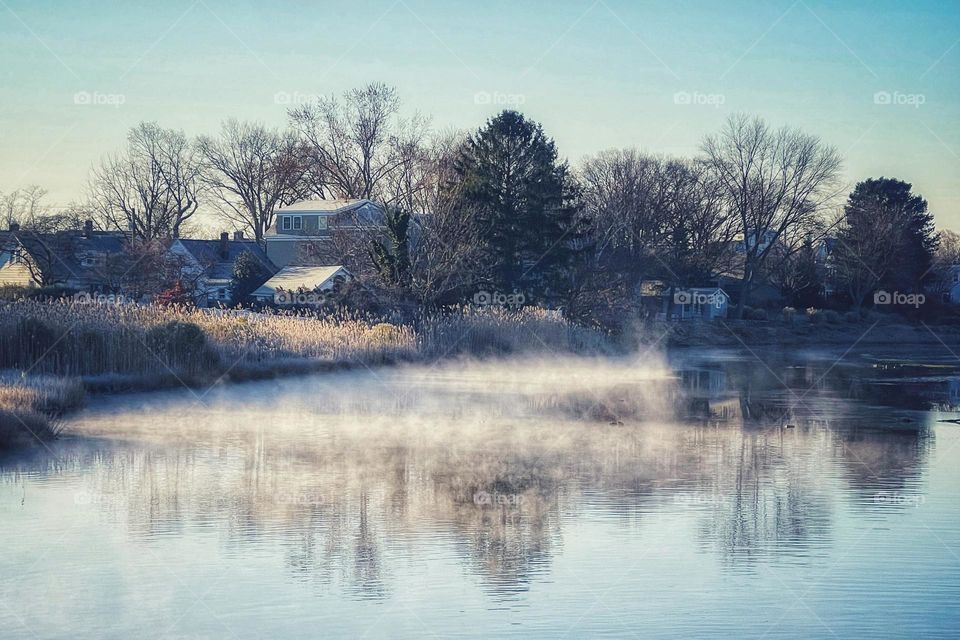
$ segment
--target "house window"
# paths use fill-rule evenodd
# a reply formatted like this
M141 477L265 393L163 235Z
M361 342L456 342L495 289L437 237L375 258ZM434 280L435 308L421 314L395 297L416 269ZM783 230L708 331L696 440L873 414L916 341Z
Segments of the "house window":
M296 230L301 230L303 226L302 216L294 216L293 219L293 229Z
M328 216L318 216L318 229L323 230L328 229Z
M282 229L283 230L290 230L291 228L291 217L289 216L283 216L281 221Z
M220 300L226 300L227 298L227 290L224 288L219 288L217 291L217 298Z

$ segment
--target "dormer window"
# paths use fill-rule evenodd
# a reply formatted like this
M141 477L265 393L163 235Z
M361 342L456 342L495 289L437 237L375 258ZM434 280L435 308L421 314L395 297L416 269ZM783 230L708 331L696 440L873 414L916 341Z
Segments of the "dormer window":
M291 229L291 216L283 216L281 220L281 228L286 231Z
M86 267L94 267L102 265L104 261L102 256L97 254L88 254L81 255L80 260L81 266Z
M303 227L303 221L301 216L293 216L292 220L293 222L293 230L301 230Z

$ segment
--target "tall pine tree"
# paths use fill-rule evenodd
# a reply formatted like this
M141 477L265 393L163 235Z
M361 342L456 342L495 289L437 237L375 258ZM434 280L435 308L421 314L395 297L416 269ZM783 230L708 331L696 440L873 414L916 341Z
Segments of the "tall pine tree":
M900 180L882 177L878 179L871 178L857 184L846 203L844 227L840 235L841 253L852 253L860 263L865 262L877 279L880 287L903 292L918 292L931 278L931 265L939 240L934 228L933 216L928 211L927 201L912 192L912 184ZM870 239L879 235L878 241L870 245ZM860 245L867 245L861 252ZM874 246L885 248L878 251Z
M554 141L545 135L541 125L514 111L505 111L492 119L467 141L456 165L459 180L462 206L476 213L480 225L484 256L494 286L506 292L519 289L527 298L548 301L566 290L570 268L578 252L576 247L581 238L578 228L579 191L566 163L558 160Z

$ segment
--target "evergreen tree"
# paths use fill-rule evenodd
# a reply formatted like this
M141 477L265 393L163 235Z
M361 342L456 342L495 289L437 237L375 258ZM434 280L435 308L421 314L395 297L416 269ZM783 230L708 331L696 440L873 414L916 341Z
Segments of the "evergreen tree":
M246 301L250 294L272 276L271 272L258 258L249 251L244 251L236 257L233 268L233 282L231 286L231 298L234 304L242 303Z
M460 181L462 205L475 212L480 228L482 250L493 280L492 285L505 291L522 290L527 297L549 298L565 291L568 285L569 268L577 255L579 192L566 163L558 161L555 143L545 135L540 125L513 111L505 111L491 120L468 140L455 168Z
M928 212L926 200L911 191L912 185L899 179L868 179L857 184L846 204L844 226L840 236L841 246L844 252L853 254L861 262L868 262L871 272L877 275L879 287L901 291L920 291L931 278L931 268L939 240L934 228L933 216ZM883 242L876 242L860 251L859 247L879 234ZM878 251L874 246L885 248Z
M409 240L409 228L411 217L409 212L395 207L387 210L385 218L387 237L390 247L380 240L373 240L370 256L376 270L383 280L390 286L405 288L409 287L411 283L411 266Z

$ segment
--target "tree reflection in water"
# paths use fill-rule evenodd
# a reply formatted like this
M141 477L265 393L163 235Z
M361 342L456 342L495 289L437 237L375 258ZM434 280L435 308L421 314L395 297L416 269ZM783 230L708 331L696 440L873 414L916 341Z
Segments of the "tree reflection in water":
M692 360L669 369L599 361L473 364L433 370L401 369L371 375L354 373L225 387L211 392L202 405L185 393L116 398L82 415L71 427L74 436L57 444L58 461L40 454L4 463L2 480L17 483L25 473L82 478L84 489L76 505L94 509L131 536L149 540L192 533L218 535L228 553L246 556L280 539L291 574L324 588L337 587L363 598L384 599L395 587L389 557L417 561L411 550L429 544L453 546L462 562L494 594L510 598L546 572L562 546L565 526L589 513L622 520L625 531L647 536L640 525L652 513L670 513L693 522L700 545L719 552L731 568L749 570L752 562L769 554L814 556L830 545L837 496L850 496L868 516L879 492L916 493L933 441L928 429L920 423L890 429L890 413L862 405L863 391L850 367L816 363L777 365L780 376L747 361L699 362Z

